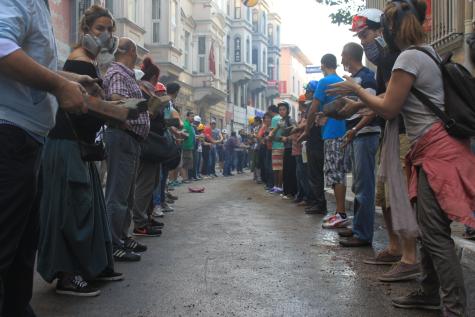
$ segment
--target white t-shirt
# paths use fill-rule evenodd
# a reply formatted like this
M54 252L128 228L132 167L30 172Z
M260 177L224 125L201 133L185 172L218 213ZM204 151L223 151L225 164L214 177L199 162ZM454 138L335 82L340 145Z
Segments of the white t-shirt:
M439 66L425 53L414 49L409 49L402 52L397 59L392 71L399 69L414 75L416 79L413 86L422 92L437 106L442 110L445 110L444 105L444 99L445 97L442 76ZM406 133L411 143L416 142L418 138L425 134L434 123L440 120L428 107L421 102L411 93L410 93L402 109L402 114L406 129ZM431 46L427 45L420 46L427 50L439 59L437 54Z

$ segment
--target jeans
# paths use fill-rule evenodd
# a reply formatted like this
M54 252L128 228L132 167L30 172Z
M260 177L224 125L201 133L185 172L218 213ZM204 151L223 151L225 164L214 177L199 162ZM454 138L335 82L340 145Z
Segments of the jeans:
M236 166L237 172L242 172L245 164L245 155L244 151L240 150L238 151L236 151L237 159L237 164Z
M148 217L154 189L158 184L160 180L160 164L158 163L141 160L139 167L135 191L135 196L133 212L133 220L136 228L142 228L148 224Z
M229 176L231 175L232 167L232 162L234 158L234 151L232 150L225 150L224 155L224 168L223 175L225 176Z
M110 221L112 240L114 246L123 246L123 240L128 237L129 228L132 221L131 213L134 206L134 198L135 194L136 178L140 161L140 143L127 133L118 129L110 128L106 130L105 137L107 156L107 165L108 169L105 196L107 213Z
M0 181L1 185L0 190L0 307L0 316L4 317L31 316L36 316L29 305L32 294L34 267L39 231L39 201L40 195L38 185L42 146L23 130L17 127L8 125L0 125Z
M284 150L283 167L283 187L284 195L289 195L293 196L297 194L297 190L296 167L296 163L295 158L292 154L292 148L288 148Z
M209 175L215 175L216 173L215 166L216 168L216 161L217 155L216 146L212 146L210 150L209 163L208 169Z
M202 158L203 162L201 171L202 175L206 176L209 175L210 153L210 146L202 146Z
M419 169L418 185L417 190L417 219L420 229L422 245L421 248L421 264L423 276L421 283L422 288L426 294L434 296L441 296L443 308L452 316L465 316L466 304L466 294L461 264L455 249L455 245L451 235L450 220L447 215L441 208L430 186L425 173L422 169Z
M296 174L298 190L297 197L299 199L304 199L308 201L312 201L315 200L309 189L308 177L307 172L307 164L303 164L303 160L301 155L295 157L296 159Z
M327 204L325 196L324 185L325 184L323 168L324 168L324 152L323 141L317 149L311 148L307 148L307 152L308 162L307 166L308 168L308 180L312 194L315 198L314 204L323 212L327 212Z
M349 150L351 161L353 180L352 190L355 195L354 202L354 211L353 230L354 234L358 239L371 242L373 238L374 230L375 200L375 185L376 177L375 173L376 165L376 155L379 143L379 133L359 135L349 145Z

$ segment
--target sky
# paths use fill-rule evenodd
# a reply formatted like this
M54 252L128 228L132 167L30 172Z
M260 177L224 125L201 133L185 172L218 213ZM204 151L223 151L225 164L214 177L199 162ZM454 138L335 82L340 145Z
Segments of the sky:
M314 0L275 0L276 12L280 15L282 20L281 33L281 44L296 44L310 60L316 65L320 65L320 60L323 55L327 53L332 53L337 57L339 64L341 61L341 51L344 45L349 42L359 42L357 38L353 37L353 33L349 31L350 26L346 25L339 26L331 23L330 15L332 8L318 3Z

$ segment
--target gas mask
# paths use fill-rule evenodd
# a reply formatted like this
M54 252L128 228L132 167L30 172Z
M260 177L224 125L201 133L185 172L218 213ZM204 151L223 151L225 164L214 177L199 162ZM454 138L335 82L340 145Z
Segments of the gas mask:
M100 54L107 52L113 55L118 45L118 38L113 36L107 31L102 33L98 37L90 34L84 34L82 41L82 47L86 50L92 55L96 57Z
M363 44L363 48L366 56L370 62L377 66L379 66L386 52L384 51L388 50L388 47L383 37L379 36L374 39L375 40L368 44Z

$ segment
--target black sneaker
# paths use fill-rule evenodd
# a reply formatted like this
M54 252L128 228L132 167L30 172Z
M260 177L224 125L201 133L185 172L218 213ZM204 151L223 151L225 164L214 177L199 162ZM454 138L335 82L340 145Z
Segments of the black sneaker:
M129 237L124 241L125 247L125 248L131 251L139 253L144 252L147 250L147 246L141 244L132 238L130 237Z
M137 236L156 237L161 236L162 233L160 229L157 228L152 226L146 225L146 226L139 228L134 228L132 235Z
M151 219L150 220L150 226L155 227L159 229L163 229L164 225L164 223L156 221L157 220Z
M440 296L437 294L430 296L424 293L425 292L421 289L413 292L406 296L395 298L392 301L393 306L400 308L418 309L435 310L441 310L441 305Z
M305 213L308 214L323 214L323 215L327 213L327 211L319 206L317 205L313 205L315 206L312 206L305 208Z
M114 260L118 262L137 262L141 260L141 256L138 254L128 249L121 247L114 250L113 253Z
M169 193L166 193L166 197L172 200L178 200L178 197L173 195Z
M116 272L112 269L110 268L106 268L102 273L97 276L94 280L99 281L120 281L124 279L124 277L122 273Z
M100 295L100 290L92 287L79 275L75 275L77 276L72 276L58 279L56 287L56 293L58 294L75 296L84 297L92 297Z

